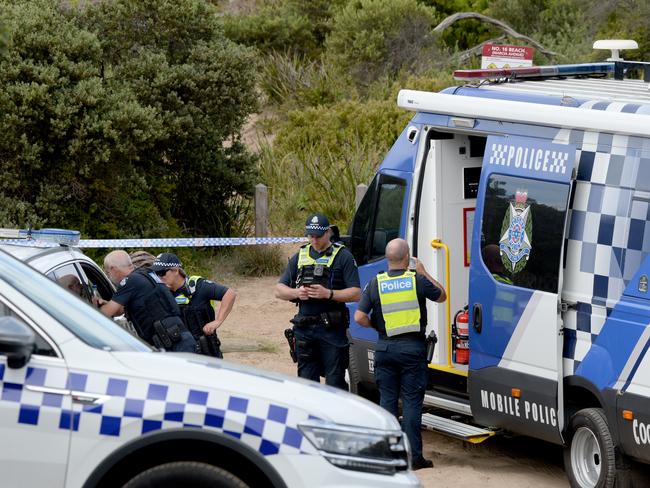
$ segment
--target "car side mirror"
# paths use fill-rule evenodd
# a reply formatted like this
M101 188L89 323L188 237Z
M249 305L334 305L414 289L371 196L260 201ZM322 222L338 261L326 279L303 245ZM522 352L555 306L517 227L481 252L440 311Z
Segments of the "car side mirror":
M19 369L25 366L30 359L35 343L35 336L31 329L23 322L18 318L6 316L0 318L0 354L7 357L7 364L9 368Z

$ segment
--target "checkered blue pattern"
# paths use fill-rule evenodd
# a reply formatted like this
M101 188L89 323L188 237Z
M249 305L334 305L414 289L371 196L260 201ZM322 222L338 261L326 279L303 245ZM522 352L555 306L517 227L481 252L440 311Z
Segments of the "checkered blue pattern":
M570 310L565 316L564 361L565 375L572 375L595 340L612 308L619 300L626 286L650 251L650 195L645 192L650 192L650 141L638 137L571 130L560 130L554 142L567 142L577 147L577 174L569 219L570 224L565 250L564 288L567 300L577 302L577 310ZM650 106L612 102L589 101L582 106L588 109L634 113L650 113Z
M255 237L233 238L208 237L206 238L161 238L139 239L81 239L76 247L81 248L148 248L203 247L238 246L245 245L263 245L307 242L306 237ZM0 242L9 244L45 247L58 247L56 243L35 240L3 239Z
M72 372L67 375L64 369L38 368L8 369L0 361L0 401L15 405L16 422L54 431L62 429L75 431L77 436L93 439L99 436L130 439L152 431L181 427L214 430L238 439L265 455L315 453L315 449L300 433L296 424L312 417L305 412L259 398L250 398L222 391L197 389L189 386L150 383L139 379L112 377L107 375ZM102 399L95 405L72 404L69 395L31 392L23 385L33 385L64 389L98 396ZM22 378L8 378L8 372L14 375L23 374Z

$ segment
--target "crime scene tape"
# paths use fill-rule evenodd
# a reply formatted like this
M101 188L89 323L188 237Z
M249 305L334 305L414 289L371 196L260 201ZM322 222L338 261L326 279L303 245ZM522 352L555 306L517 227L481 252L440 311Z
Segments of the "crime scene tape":
M76 242L58 242L47 239L0 239L0 243L26 246L53 247L63 244L81 248L147 248L204 247L258 245L297 243L307 242L306 237L253 237L235 238L207 237L205 238L155 238L111 239L80 239Z
M306 242L308 240L304 237L254 237L234 238L208 237L206 238L162 238L140 239L80 239L76 247L83 248L129 248L140 247L144 248L167 247L208 247L227 246L260 245L294 243Z

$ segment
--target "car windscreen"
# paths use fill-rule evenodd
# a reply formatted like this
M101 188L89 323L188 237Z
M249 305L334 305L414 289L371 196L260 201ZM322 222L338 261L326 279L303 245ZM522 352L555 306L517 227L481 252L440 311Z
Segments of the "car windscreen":
M113 351L152 351L150 347L117 325L98 311L39 272L2 251L0 255L0 278L17 290L28 297L36 304L54 318L85 343L96 348Z

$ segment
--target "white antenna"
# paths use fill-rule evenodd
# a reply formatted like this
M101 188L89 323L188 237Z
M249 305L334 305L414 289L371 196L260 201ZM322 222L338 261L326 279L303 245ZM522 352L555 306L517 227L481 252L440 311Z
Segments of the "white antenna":
M634 49L638 49L638 45L636 41L632 40L625 40L608 39L604 40L599 40L595 41L593 45L593 49L607 49L611 50L611 57L606 60L608 61L621 61L624 59L620 57L620 50Z

